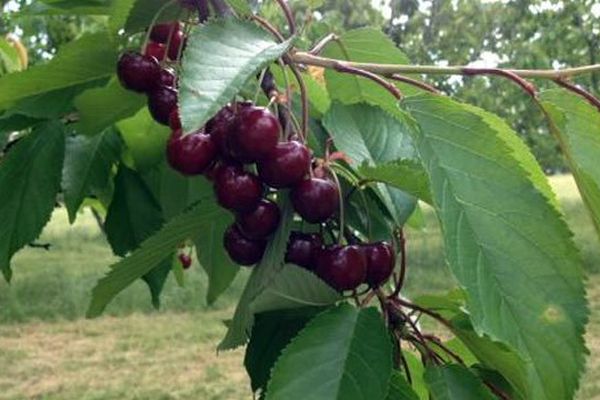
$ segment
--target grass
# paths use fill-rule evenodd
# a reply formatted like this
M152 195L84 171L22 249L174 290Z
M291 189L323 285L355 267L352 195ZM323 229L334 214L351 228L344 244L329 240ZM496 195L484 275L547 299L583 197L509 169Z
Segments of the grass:
M57 211L39 241L52 244L51 251L27 248L14 259L14 280L10 287L0 282L0 400L35 399L225 399L230 400L250 398L247 379L242 365L243 350L216 355L215 346L226 331L221 321L231 317L233 306L248 274L241 274L227 293L212 306L205 305L206 277L196 264L187 275L186 287L180 288L170 279L166 286L161 310L157 312L150 307L148 290L141 281L123 293L109 306L105 316L96 320L82 319L93 285L115 259L90 215L84 213L74 227L68 227L65 213ZM551 178L585 259L585 266L590 276L588 285L593 314L586 340L592 352L578 399L600 399L600 273L600 246L570 176ZM430 210L424 209L425 228L407 232L411 268L407 283L407 294L442 291L453 285L453 281L443 262L440 231Z

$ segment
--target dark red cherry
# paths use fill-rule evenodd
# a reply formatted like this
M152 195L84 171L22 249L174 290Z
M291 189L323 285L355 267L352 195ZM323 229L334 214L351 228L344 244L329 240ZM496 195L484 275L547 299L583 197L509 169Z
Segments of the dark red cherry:
M215 173L214 187L218 202L223 207L229 210L237 212L249 212L255 209L261 198L263 190L261 181L254 175L245 171L238 166L233 165L223 165Z
M291 187L305 178L309 171L310 167L311 157L310 152L306 146L296 141L278 143L269 156L258 162L258 173L263 182L272 187L278 189Z
M169 43L168 54L170 59L175 61L179 59L180 51L183 51L182 46L184 41L184 37L183 32L177 31L171 38L171 42Z
M235 120L235 113L231 105L227 105L220 110L216 115L207 122L206 127L207 133L211 135L217 145L222 156L228 158L232 157L227 144L227 138Z
M162 125L169 125L169 120L171 112L177 108L178 93L176 89L169 87L162 86L149 93L148 98L148 108L153 118Z
M167 159L172 168L178 171L184 175L197 175L201 174L211 166L215 160L217 153L216 146L210 136L201 131L184 136L182 135L182 131L178 130L172 134L167 144Z
M159 86L164 86L169 87L176 88L176 77L173 71L169 69L165 68L164 67L161 71L159 79Z
M249 266L256 264L262 259L266 246L266 241L262 240L254 240L246 238L241 232L235 223L227 229L224 235L224 246L232 261L240 265Z
M323 245L323 239L319 234L315 233L310 234L295 231L291 233L288 243L285 258L285 262L295 264L309 270L314 270L316 265L317 257Z
M280 220L280 210L276 203L267 199L261 199L255 209L249 212L237 214L236 222L241 232L247 237L251 239L265 239L276 231Z
M262 159L268 156L274 149L278 141L281 128L277 119L268 109L260 107L243 107L239 111L235 124L228 137L228 143L233 154L239 161L246 163L254 162Z
M187 254L186 254L183 253L178 255L178 258L183 268L184 269L188 269L191 267L192 263L192 258Z
M158 60L155 58L142 55L136 52L126 52L120 58L117 67L117 74L122 85L127 89L138 92L148 92L156 88L158 84L161 69Z
M169 35L174 34L177 32L181 32L181 25L178 21L174 21L176 22L164 23L155 25L152 29L150 33L150 39L155 42L163 44L167 43L169 39Z
M172 131L176 131L183 128L182 127L181 121L180 119L179 112L178 108L174 108L176 109L172 110L169 116L169 127L170 127Z
M378 242L364 245L363 248L367 263L367 268L366 283L373 287L377 287L389 279L395 267L395 255L392 246L386 242Z
M167 51L166 47L162 44L153 42L149 42L146 46L144 53L147 56L153 57L160 61L164 60Z
M291 192L291 200L295 210L306 221L310 223L319 223L325 221L335 214L339 207L339 192L337 187L331 180L316 178L310 178L299 183Z
M317 257L316 273L327 283L338 291L351 290L356 289L365 279L367 271L367 265L365 255L362 249L356 245L342 246L338 245L334 245L321 250Z

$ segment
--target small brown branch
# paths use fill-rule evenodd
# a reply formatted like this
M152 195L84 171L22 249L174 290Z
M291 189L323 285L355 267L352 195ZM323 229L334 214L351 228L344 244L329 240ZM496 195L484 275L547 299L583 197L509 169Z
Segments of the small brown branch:
M591 93L571 82L570 82L565 79L559 78L553 80L556 84L584 98L594 106L600 111L600 99L597 98Z
M452 358L458 363L462 365L466 365L463 359L445 345L442 342L439 338L433 335L425 334L423 337L433 343L437 346Z
M278 39L279 42L284 42L285 38L278 29L265 19L257 15L252 15L252 17L251 18L257 22L267 30L274 36Z
M288 27L290 32L291 37L292 36L296 34L296 25L294 17L292 12L286 0L276 0L276 1L282 10L288 23Z
M463 73L468 76L483 75L495 75L506 78L512 81L522 88L526 92L532 97L536 98L537 91L536 87L522 77L515 73L509 70L505 70L496 68L474 68L468 67L463 69Z
M400 246L401 256L400 269L400 273L397 279L396 286L394 291L391 297L398 297L399 293L403 286L406 278L407 261L406 248L406 240L403 229L398 230L398 239Z
M370 72L366 70L361 69L350 66L345 63L337 63L332 67L338 72L351 74L364 77L373 81L378 84L392 94L397 100L401 100L403 96L402 92L394 85L375 73Z
M307 89L303 78L301 74L293 63L287 63L298 84L300 92L301 99L302 115L302 131L301 136L304 143L308 143L308 137L309 131L308 127L309 123L309 105Z
M52 245L49 243L30 243L29 242L28 247L42 249L48 251L51 249Z
M446 327L451 330L453 330L453 327L450 321L446 319L436 312L404 300L401 298L390 298L390 301L394 304L398 306L409 308L415 310L431 317L441 323Z
M441 92L434 87L430 85L412 78L403 75L397 74L393 74L388 78L401 82L406 83L432 93L437 94L441 94Z
M335 34L334 33L330 33L318 42L317 43L309 52L309 54L314 55L319 55L325 47L328 44L332 41L338 41L339 37Z

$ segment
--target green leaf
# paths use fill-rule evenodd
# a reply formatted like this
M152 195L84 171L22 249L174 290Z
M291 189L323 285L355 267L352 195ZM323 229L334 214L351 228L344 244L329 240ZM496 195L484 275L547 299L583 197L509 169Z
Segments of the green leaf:
M120 121L117 126L126 145L133 159L136 169L140 171L145 171L155 166L165 158L165 154L166 144L170 134L169 128L159 124L153 120L147 108L143 108L136 114L132 117L125 120Z
M21 99L46 92L90 82L113 75L117 57L117 50L104 33L97 33L83 36L78 40L68 44L61 48L57 56L45 64L34 66L22 72L5 75L0 78L0 109L4 109Z
M580 191L585 204L590 212L597 231L600 236L600 168L598 168L598 155L600 151L600 112L592 105L584 99L566 90L549 90L540 95L541 103L550 121L550 126L553 133L558 139Z
M288 240L292 229L294 212L288 197L288 193L280 192L280 198L281 219L280 224L272 239L268 245L262 260L259 264L254 267L235 310L234 317L229 327L226 336L219 345L218 349L221 350L233 349L246 343L254 318L253 313L250 307L251 302L267 288L274 277L283 269L285 252L287 247Z
M191 32L182 62L183 71L180 77L180 105L182 122L185 132L195 131L205 124L218 110L229 102L243 86L245 82L268 64L282 55L290 45L290 41L279 44L272 39L271 35L251 23L232 19L214 21L195 27Z
M315 317L285 349L273 369L266 396L266 400L326 399L330 400L339 399L350 400L361 399L383 400L386 396L392 371L392 349L391 342L381 316L375 308L357 309L346 304L342 304Z
M139 94L124 89L116 78L113 77L105 87L87 90L75 99L75 105L79 113L80 121L76 126L78 131L86 135L95 135L103 131L119 121L132 116L138 112L146 103L145 97Z
M164 261L171 258L173 252L179 244L190 238L195 237L203 228L208 223L220 212L219 207L209 202L202 202L186 212L166 223L159 232L143 242L141 246L126 258L113 265L110 272L98 282L92 293L92 299L87 314L90 319L99 316L111 300L119 293L135 281L150 272Z
M118 134L112 129L107 129L102 133L92 137L74 136L67 139L66 150L62 181L65 203L71 224L75 221L77 213L85 197L92 193L94 189L104 189L109 183L112 167L119 158L121 149L121 144Z
M251 387L254 392L265 389L269 380L272 368L279 357L281 352L290 342L305 326L310 319L316 315L319 311L324 311L320 308L303 308L294 310L274 311L257 314L249 343L247 347L244 362L246 369L251 380Z
M0 75L3 75L5 73L10 73L20 71L22 68L18 52L6 39L0 37Z
M56 196L60 188L60 183L65 147L65 139L64 126L57 122L50 122L38 126L29 134L18 141L0 162L0 222L0 268L6 279L10 280L10 260L15 253L29 242L36 239L49 219L55 206Z
M432 202L429 184L429 179L420 162L414 160L407 159L381 164L375 166L363 165L358 169L359 173L363 179L376 181L384 183L399 189L427 203L431 204Z
M412 160L417 160L416 151L412 142L409 127L380 108L365 104L345 105L335 102L323 119L323 124L332 136L337 149L349 156L354 167L365 166L371 166L405 159ZM376 187L379 195L398 225L403 225L414 209L417 200L389 188L381 184Z
M581 259L573 243L571 234L553 203L533 179L540 173L537 165L524 163L512 144L505 140L502 126L497 125L494 118L483 118L484 111L473 112L473 107L467 107L443 97L426 94L407 99L405 103L421 127L415 134L415 142L430 179L434 205L443 229L447 258L452 271L467 293L467 305L476 333L513 347L526 363L528 388L527 398L544 399L564 399L573 397L583 366L585 348L582 336L588 313L582 280Z
M227 0L227 2L234 10L238 16L243 17L249 16L252 15L252 10L249 4L248 5L248 0Z
M425 380L428 386L433 400L494 400L495 398L492 394L474 374L464 366L455 364L432 367L427 368L425 375Z
M165 0L137 0L130 12L125 27L125 31L130 34L146 30L153 20L156 15L165 4ZM180 20L182 15L186 12L179 4L180 2L176 1L171 3L160 15L157 22L162 22Z
M386 400L419 400L419 396L415 393L411 386L404 376L399 371L395 370L392 373L390 381L389 390L387 395Z
M21 8L18 13L17 16L48 15L107 15L109 11L109 0L42 0L27 5Z
M136 1L137 0L113 0L110 9L108 22L109 30L111 34L116 36L118 33L124 26Z
M288 263L278 274L273 277L272 281L266 289L251 302L250 307L253 312L257 313L274 310L291 309L311 306L314 307L322 307L334 304L338 301L342 300L342 296L319 278L313 273L305 269Z
M394 43L394 42L381 31L373 28L361 28L347 32L340 36L339 40L330 43L323 52L323 56L336 59L359 62L367 62L393 64L410 64L409 59ZM396 110L397 101L388 91L369 79L350 74L340 73L328 68L325 73L328 91L332 99L348 104L364 102L382 107L389 111ZM415 93L415 89L404 85L398 85L407 94Z

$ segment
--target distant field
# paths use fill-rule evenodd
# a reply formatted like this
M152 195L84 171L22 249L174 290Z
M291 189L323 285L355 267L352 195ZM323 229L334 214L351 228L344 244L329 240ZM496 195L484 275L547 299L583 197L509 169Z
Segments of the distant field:
M74 227L68 227L65 212L58 210L39 241L52 244L51 251L28 249L19 254L14 261L14 280L10 287L0 282L0 400L35 399L85 400L90 399L219 399L226 400L249 399L248 382L242 365L243 350L216 355L215 346L225 332L222 320L230 318L234 304L248 274L241 274L232 287L214 306L205 305L206 279L196 264L187 275L188 281L185 288L180 288L170 279L165 288L162 311L156 312L150 307L147 288L141 281L120 295L109 307L105 317L90 321L82 318L94 283L115 260L91 216L84 213ZM570 177L560 176L551 178L581 248L590 277L588 284L593 315L588 334L588 344L592 351L579 399L600 399L600 273L600 245ZM425 229L408 231L410 271L407 290L409 294L426 291L443 291L453 284L443 262L440 236L434 215L428 210L424 210Z

